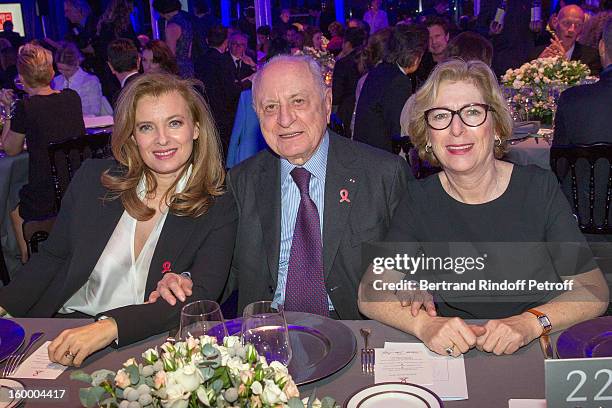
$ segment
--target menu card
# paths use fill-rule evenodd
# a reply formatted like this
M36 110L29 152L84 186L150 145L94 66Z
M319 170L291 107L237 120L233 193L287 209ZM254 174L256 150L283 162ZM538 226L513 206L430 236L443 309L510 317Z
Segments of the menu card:
M48 355L48 347L51 341L47 341L42 345L23 362L13 375L12 373L9 377L16 378L39 379L56 379L67 367L50 361Z
M540 399L509 399L509 408L547 408L546 400Z
M375 349L375 383L388 382L402 382L423 385L430 389L444 401L468 399L467 383L463 356L455 357L442 356L432 352L422 343L398 343L386 342L383 349Z

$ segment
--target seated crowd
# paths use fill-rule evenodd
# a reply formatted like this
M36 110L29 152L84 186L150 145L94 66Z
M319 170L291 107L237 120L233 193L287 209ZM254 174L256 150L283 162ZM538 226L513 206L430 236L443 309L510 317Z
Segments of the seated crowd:
M182 11L179 0L155 0L151 4L166 22L164 41L138 36L125 19L132 12L129 0L113 0L98 20L86 0L65 0L66 17L76 28L62 41L42 40L0 50L3 75L16 75L0 93L0 101L5 111L1 145L9 156L29 152L29 178L10 217L19 240L23 267L0 292L0 312L15 317L92 318L92 323L62 332L48 347L51 361L78 366L91 354L109 345L122 346L174 328L184 303L205 298L222 302L237 292L238 313L249 303L267 299L289 311L307 312L338 319L371 318L415 335L437 354L458 356L474 348L499 355L513 353L539 337L606 313L610 292L555 176L549 171L502 161L514 125L499 83L497 69L507 63L494 44L512 28L491 19L472 23L487 30L460 30L435 9L423 23L406 18L392 28L379 0L373 0L363 19L319 27L320 12L313 25L291 24L291 10L283 10L276 26L256 29L251 9L232 29L219 25L204 2L197 2L195 15ZM504 244L508 251L499 255L504 268L485 268L478 277L487 281L545 279L556 283L572 280L572 290L483 297L481 292L465 299L454 293L431 291L376 291L376 279L391 284L438 277L421 270L415 277L394 268L377 271L361 257L372 243L405 243L403 250L413 256L437 254L442 243L464 242L481 251L490 244ZM564 6L549 22L554 34L538 49L536 37L544 36L543 28L528 24L522 28L534 34L531 49L539 55L584 60L601 81L563 93L559 107L559 129L571 128L573 120L594 123L610 114L612 103L598 109L599 118L564 104L587 104L590 90L609 100L612 69L612 18L603 26L595 63L591 47L577 42L586 19L582 8ZM112 157L85 161L70 183L57 212L47 149L49 143L85 135L84 116L113 115ZM415 180L407 160L393 152L393 139L407 134L420 158L442 170L422 180ZM29 255L22 232L22 223L56 216L52 232L36 253ZM488 319L483 325L468 324L465 319ZM612 142L611 133L601 130L602 141ZM527 61L515 56L513 68Z

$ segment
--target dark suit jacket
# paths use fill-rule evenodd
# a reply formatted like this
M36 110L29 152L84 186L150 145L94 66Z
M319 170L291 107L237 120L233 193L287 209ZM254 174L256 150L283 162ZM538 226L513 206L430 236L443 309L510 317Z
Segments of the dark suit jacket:
M86 283L124 211L120 200L102 200L108 191L100 184L100 175L104 170L119 171L114 162L105 160L92 160L84 162L66 191L59 214L49 238L9 285L0 289L0 305L12 315L20 317L52 317L74 293ZM162 278L162 264L167 261L174 272L191 271L195 290L189 300L206 299L218 299L227 280L235 236L236 220L236 209L231 194L226 194L217 199L206 215L197 218L176 216L168 213L152 259L146 284L145 301L156 286L157 282ZM115 318L118 326L119 347L170 329L178 324L182 303L172 306L163 300L152 304L133 305L107 311L102 314Z
M125 83L124 83L122 88L118 89L113 95L111 99L111 105L114 111L116 109L116 105L122 90L131 82L136 79L141 75L140 73L136 73L126 78Z
M586 45L581 44L576 41L575 47L570 60L575 61L579 61L583 63L588 66L590 70L592 75L598 76L602 68L600 57L597 49ZM547 47L543 45L535 48L531 56L531 59L536 59L544 50Z
M401 135L400 116L405 103L414 91L414 77L410 75L404 75L396 64L386 63L381 63L369 72L362 89L357 106L353 139L361 142L392 152L392 137Z
M560 96L555 117L555 129L553 145L590 144L599 142L612 143L612 126L609 121L612 116L612 65L602 72L600 79L597 83L573 87L566 90ZM594 218L598 224L603 224L608 169L609 165L604 161L599 161L595 167L595 195ZM589 212L589 167L586 161L578 161L576 168L578 188L579 215L584 222L588 222ZM559 174L562 175L562 189L572 204L572 198L570 175L567 168L560 168ZM564 161L561 165L565 165Z
M234 73L234 81L241 81L255 72L255 70L249 65L241 61L241 66L239 71L236 71L236 66L233 59L229 51L223 54L225 55L227 61L228 69Z
M406 161L401 158L342 137L330 131L330 142L328 154L323 221L323 256L325 285L336 311L341 319L361 319L357 303L357 290L363 272L361 268L361 243L383 240L397 205L405 190L411 174ZM237 287L239 291L238 312L251 302L262 300L272 300L277 284L280 245L281 213L280 159L267 149L231 169L228 178L228 186L238 203L239 223L228 292ZM344 188L349 189L350 203L340 203L339 191Z
M219 52L217 49L210 47L205 50L203 56L194 60L194 66L196 77L203 82L205 90L205 95L210 107L219 131L225 154L227 154L227 150L233 125L236 107L242 89L235 81L234 67L232 62L228 62L228 56Z
M357 66L356 56L357 52L353 49L349 54L337 61L334 67L332 85L332 91L333 97L332 102L334 106L337 106L337 114L343 125L345 132L345 136L350 136L350 125L356 100L355 94L357 85L360 75Z

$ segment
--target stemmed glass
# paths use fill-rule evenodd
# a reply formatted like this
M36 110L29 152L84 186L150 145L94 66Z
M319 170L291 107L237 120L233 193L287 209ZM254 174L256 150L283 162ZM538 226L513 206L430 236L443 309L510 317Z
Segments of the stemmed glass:
M198 337L205 335L213 336L217 338L219 344L223 344L223 338L228 335L227 329L224 320L221 309L217 302L206 300L200 300L185 305L181 310L180 331L179 330L181 340L186 340L189 336Z
M286 321L282 304L278 306L273 306L271 301L261 301L252 303L246 306L243 313L242 330L242 340L244 344L251 343L255 348L259 354L264 356L268 362L274 361L278 361L287 366L292 358L292 351L290 343L288 327Z

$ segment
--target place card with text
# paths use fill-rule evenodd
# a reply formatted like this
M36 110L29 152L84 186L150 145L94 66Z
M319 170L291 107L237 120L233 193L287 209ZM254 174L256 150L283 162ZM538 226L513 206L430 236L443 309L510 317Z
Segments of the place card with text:
M48 355L48 347L51 341L48 341L43 344L23 362L13 375L9 377L16 378L39 379L57 379L67 367L50 361Z

